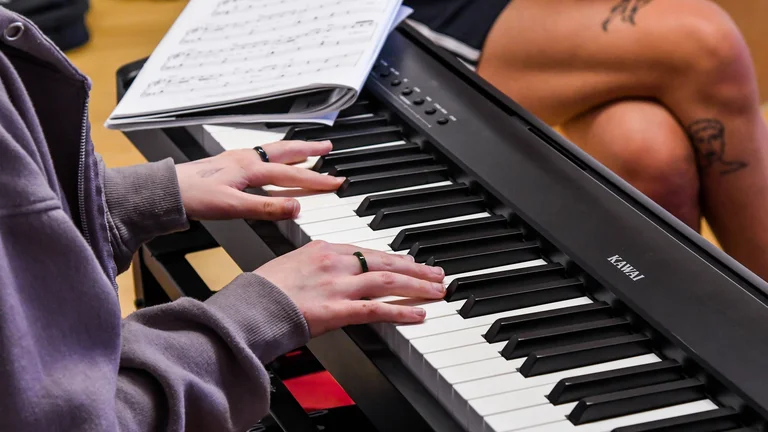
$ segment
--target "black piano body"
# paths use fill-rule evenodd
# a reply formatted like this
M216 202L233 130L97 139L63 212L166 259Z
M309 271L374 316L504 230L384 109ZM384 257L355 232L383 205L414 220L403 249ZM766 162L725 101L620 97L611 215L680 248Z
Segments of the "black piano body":
M466 183L483 198L487 208L535 234L540 256L577 274L589 296L623 311L637 331L649 337L654 351L685 366L687 373L704 382L709 399L737 411L741 423L759 430L768 417L768 285L599 164L406 24L392 33L370 75L359 103L349 111L376 112L409 142L429 151L453 181ZM369 326L352 326L313 340L307 348L344 388L373 427L380 431L461 431L467 429L414 375ZM201 222L205 231L223 247L243 271L251 271L263 263L296 247L272 222L238 221ZM125 132L129 139L149 161L171 157L178 163L210 156L223 150L217 141L199 126ZM118 99L141 68L142 60L123 66L117 73ZM312 136L313 127L296 126L294 136ZM178 294L206 298L205 288Z

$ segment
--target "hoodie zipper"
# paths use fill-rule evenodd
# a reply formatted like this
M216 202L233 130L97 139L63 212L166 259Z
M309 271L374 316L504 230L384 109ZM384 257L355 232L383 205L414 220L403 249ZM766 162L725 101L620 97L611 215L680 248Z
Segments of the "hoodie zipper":
M87 127L89 104L88 98L86 98L81 123L80 152L79 156L78 179L78 203L82 230L85 240L90 247L91 243L88 229L85 204L85 167L86 151Z

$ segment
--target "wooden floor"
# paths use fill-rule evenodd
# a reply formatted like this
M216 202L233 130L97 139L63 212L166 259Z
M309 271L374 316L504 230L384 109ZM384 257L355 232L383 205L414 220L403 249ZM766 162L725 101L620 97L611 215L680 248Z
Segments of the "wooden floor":
M107 130L102 126L115 105L115 72L122 65L149 55L186 4L187 0L91 0L92 6L88 19L93 38L85 47L68 53L74 64L93 80L91 119L96 150L102 155L109 166L123 166L146 162L141 155L120 132ZM717 1L729 11L740 26L751 48L761 82L763 100L768 101L768 33L764 28L768 20L768 2L761 0L721 0ZM216 290L229 282L240 270L221 249L188 255L191 263L199 272L208 285ZM134 296L132 276L130 270L118 278L123 314L126 315L134 310L133 301ZM706 231L704 236L714 241L710 233Z

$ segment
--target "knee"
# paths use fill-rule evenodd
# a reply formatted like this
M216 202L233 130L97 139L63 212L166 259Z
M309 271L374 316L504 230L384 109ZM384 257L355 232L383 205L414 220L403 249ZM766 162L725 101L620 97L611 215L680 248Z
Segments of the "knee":
M658 204L682 219L696 219L685 215L698 213L699 179L694 152L682 127L667 109L655 102L634 100L618 102L604 107L585 116L563 125L563 132L597 160Z
M676 64L683 80L694 84L699 97L705 98L721 106L725 104L729 111L745 109L757 102L757 87L753 63L746 43L738 28L725 11L715 4L697 0L696 7L692 7L673 27L675 34L669 38L673 49L678 60Z

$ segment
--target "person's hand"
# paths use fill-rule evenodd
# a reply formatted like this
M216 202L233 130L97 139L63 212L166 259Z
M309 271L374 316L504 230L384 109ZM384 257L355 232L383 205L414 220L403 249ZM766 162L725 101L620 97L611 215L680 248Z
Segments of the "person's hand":
M315 241L271 261L254 271L280 288L293 300L307 321L312 337L348 325L378 322L407 323L417 323L423 321L425 314L421 308L386 303L371 299L388 296L398 296L427 299L441 299L445 296L444 273L441 268L415 263L409 255L390 254L360 248L350 245L331 244L320 241ZM369 271L365 274L357 257L353 255L355 251L360 251L366 260Z
M269 157L269 163L263 163L256 150L248 149L227 151L216 156L192 162L177 165L176 169L183 203L189 219L242 219L277 220L293 218L298 215L300 208L298 201L292 198L260 196L243 192L244 189L270 185L299 188L317 191L332 191L338 189L345 178L325 175L303 168L286 165L305 161L310 156L320 156L328 153L332 147L330 142L282 141L262 146Z

